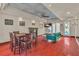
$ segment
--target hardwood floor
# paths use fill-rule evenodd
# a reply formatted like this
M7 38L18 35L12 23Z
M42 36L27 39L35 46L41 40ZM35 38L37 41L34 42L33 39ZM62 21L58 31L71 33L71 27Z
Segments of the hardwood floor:
M69 37L61 37L59 41L55 43L51 43L44 40L43 41L44 38L43 37L39 37L38 39L38 43L37 46L32 48L27 51L27 55L26 52L23 53L19 56L79 56L79 47L76 42L75 38ZM14 56L13 52L10 51L9 47L9 43L7 43L3 45L0 45L0 56ZM19 54L14 55L16 56Z

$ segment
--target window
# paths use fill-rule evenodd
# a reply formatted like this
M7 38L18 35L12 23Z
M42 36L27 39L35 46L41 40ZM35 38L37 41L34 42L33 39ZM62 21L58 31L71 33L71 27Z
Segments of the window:
M69 22L65 22L64 26L65 28L65 33L64 31L65 35L69 35L70 33L70 29Z
M48 33L52 33L52 26L49 26L48 29Z
M53 26L53 31L52 29L53 33L57 33L60 32L60 23L54 23Z

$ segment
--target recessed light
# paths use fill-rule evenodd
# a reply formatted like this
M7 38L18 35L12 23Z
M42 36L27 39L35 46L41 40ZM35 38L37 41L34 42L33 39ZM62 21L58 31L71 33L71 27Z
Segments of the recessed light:
M53 5L49 4L49 8L50 7Z
M32 23L35 23L35 20L32 20Z
M22 17L19 17L19 21L23 21Z
M67 12L67 14L71 14L71 12Z

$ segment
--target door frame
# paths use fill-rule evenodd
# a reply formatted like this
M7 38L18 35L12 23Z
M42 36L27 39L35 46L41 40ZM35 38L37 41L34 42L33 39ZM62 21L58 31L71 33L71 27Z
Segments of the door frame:
M30 29L36 29L36 35L38 35L38 28L33 27L29 27L29 32L30 34Z

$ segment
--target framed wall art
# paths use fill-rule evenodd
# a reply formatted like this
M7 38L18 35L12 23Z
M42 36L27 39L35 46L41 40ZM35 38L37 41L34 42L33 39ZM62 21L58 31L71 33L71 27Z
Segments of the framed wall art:
M5 19L5 25L13 25L13 20L11 19Z
M19 26L25 26L25 21L19 21Z

